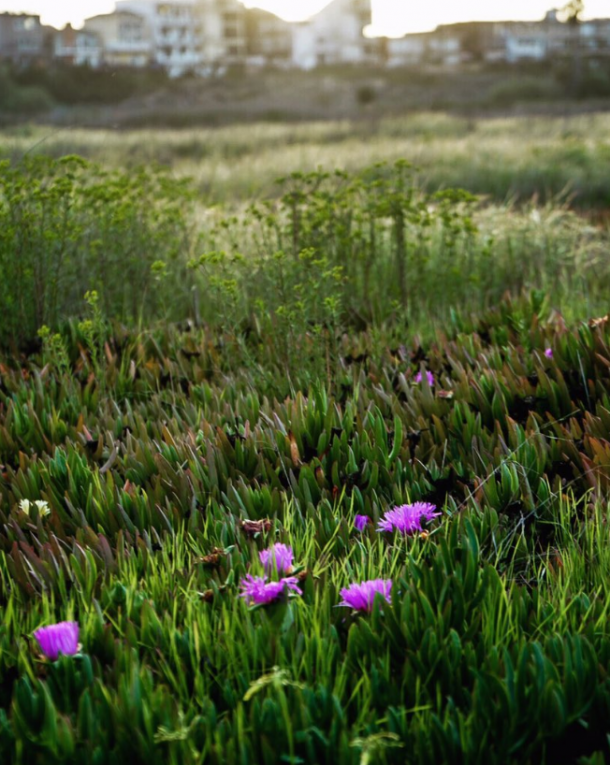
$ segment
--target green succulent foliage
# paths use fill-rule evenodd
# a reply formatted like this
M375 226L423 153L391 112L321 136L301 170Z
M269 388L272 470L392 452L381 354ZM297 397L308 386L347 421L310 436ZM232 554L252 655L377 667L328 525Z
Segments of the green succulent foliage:
M571 330L542 318L543 306L535 296L508 301L470 320L472 326L424 347L415 342L397 353L370 332L337 339L335 376L310 383L307 370L292 380L297 392L279 401L216 349L218 335L195 329L135 334L93 316L90 328L72 325L51 344L46 334L43 354L20 362L3 358L0 409L0 753L7 761L84 762L327 762L518 763L606 757L610 702L607 580L610 572L605 519L609 476L609 335L605 321ZM257 553L276 540L292 544L304 595L266 608L251 609L237 596L239 580L249 571L261 572ZM404 538L353 530L354 514L368 514L374 524L395 503L433 500L444 514L425 536ZM50 663L37 658L33 629L64 617L80 623L82 653ZM346 583L379 577L393 579L392 604L358 617L336 607ZM21 499L47 501L50 515L19 509ZM421 366L435 374L435 385L413 382Z
M458 191L421 195L406 164L373 168L362 176L299 174L282 181L280 200L251 210L252 260L240 253L243 220L229 216L205 233L206 254L195 257L184 244L190 233L184 206L191 196L161 173L136 175L141 204L131 175L102 174L86 162L38 160L4 168L0 215L23 217L0 234L0 264L32 297L39 267L50 290L31 315L32 300L8 312L6 332L39 333L39 346L8 349L0 363L0 759L18 763L339 763L484 763L601 762L608 758L609 682L607 509L610 490L610 334L607 318L567 326L540 289L505 298L475 313L454 310L435 337L421 342L405 324L423 310L426 279L439 264L463 263L476 243L475 200ZM263 574L258 554L276 541L292 545L302 595L252 609L239 596L239 581L248 573ZM375 530L384 512L400 503L432 501L443 514L420 534L404 537ZM50 663L39 655L33 631L60 619L79 621L81 650ZM379 599L368 614L337 608L345 585L374 578L393 579L391 605ZM193 322L134 326L154 315L167 289L199 306ZM92 280L82 280L68 248L91 253ZM127 272L123 256L136 240L144 257ZM95 241L115 242L103 264ZM123 302L142 278L141 303ZM44 238L43 217L65 244ZM353 528L356 513L372 520L362 533ZM385 297L367 287L377 279L390 286ZM18 264L7 255L20 241L24 248Z

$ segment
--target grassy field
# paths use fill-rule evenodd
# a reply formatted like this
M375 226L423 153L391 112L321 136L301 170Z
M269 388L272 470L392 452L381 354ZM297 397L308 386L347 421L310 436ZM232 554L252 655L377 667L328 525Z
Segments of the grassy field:
M178 174L192 177L205 203L230 203L273 195L275 179L288 173L340 168L354 173L380 161L410 160L418 170L420 183L431 190L455 185L502 203L536 197L540 203L572 201L580 207L608 208L610 201L610 183L605 169L610 157L610 116L606 113L558 116L467 118L439 113L415 113L404 117L300 124L256 124L191 130L121 131L34 127L19 127L2 133L0 156L17 159L27 153L40 152L56 156L74 153L111 166L130 167L158 161Z
M602 157L608 152L605 116L467 122L451 117L421 115L371 125L260 126L166 134L20 131L2 135L0 175L0 737L0 759L12 763L199 763L363 765L405 763L574 763L600 765L610 758L610 676L608 498L610 487L610 345L607 198ZM161 159L166 170L135 167ZM63 622L60 639L45 628Z

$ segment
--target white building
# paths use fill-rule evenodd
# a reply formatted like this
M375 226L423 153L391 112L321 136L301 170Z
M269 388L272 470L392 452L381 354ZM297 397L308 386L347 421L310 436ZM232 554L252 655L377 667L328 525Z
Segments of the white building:
M511 63L527 60L532 61L542 61L546 59L549 52L549 41L547 36L539 33L537 29L527 29L510 32L506 35L505 40L506 49L505 60Z
M418 34L409 34L401 38L388 38L386 45L386 65L392 68L406 66L416 66L424 62L428 49L429 33L420 33Z
M454 66L459 64L462 60L462 45L460 37L454 34L443 33L438 35L431 36L428 47L428 54L432 62L448 66Z
M151 31L153 61L167 70L170 76L175 77L190 72L210 74L244 62L246 46L245 35L245 9L238 0L116 0L117 11L129 11L145 18Z
M153 61L164 68L171 77L179 76L189 71L196 71L202 63L200 25L196 10L196 0L170 0L150 2L146 0L117 0L116 7L118 12L130 12L145 18L150 29Z
M365 64L374 60L377 47L375 41L365 37L364 30L372 22L371 0L335 0L308 21L293 25L292 64L301 69L312 69L319 65L336 64Z
M610 19L598 19L585 22L580 25L580 38L582 47L585 51L595 55L610 56Z
M426 63L453 66L465 61L504 62L511 63L545 61L551 58L566 56L577 47L591 55L610 55L610 19L595 20L574 26L561 21L557 10L548 12L543 20L536 22L507 21L503 22L472 22L440 26L430 33L411 34L399 39L388 39L386 43L387 64L392 67L415 65Z
M463 58L462 42L459 34L452 31L451 27L439 27L436 31L428 33L409 34L401 38L389 38L386 42L386 65L390 67L413 66L424 64L430 64L448 66L454 66L460 63Z
M65 64L80 66L86 65L97 69L103 62L103 45L98 35L85 29L76 30L69 24L61 30L56 31L53 37L53 58Z

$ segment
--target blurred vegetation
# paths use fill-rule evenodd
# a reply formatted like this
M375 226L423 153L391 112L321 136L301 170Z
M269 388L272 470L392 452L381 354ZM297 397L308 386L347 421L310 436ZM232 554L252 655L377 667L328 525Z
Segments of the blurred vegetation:
M25 89L34 87L47 93L49 98L59 104L68 105L91 104L105 105L118 103L131 96L145 94L165 86L169 81L164 69L136 69L132 68L114 69L93 69L87 65L79 66L58 63L54 63L50 66L39 66L23 67L14 71L13 76L15 83Z
M0 102L2 109L0 116L0 124L7 115L16 114L26 117L47 112L54 104L54 100L46 89L36 84L25 86L18 82L6 66L0 64Z
M142 169L138 172L104 171L75 156L54 160L40 156L24 158L18 165L0 163L0 297L3 309L0 319L0 343L11 342L17 346L35 339L37 330L44 324L57 325L59 321L80 314L84 292L99 286L106 314L135 322L146 316L164 317L166 296L159 294L158 283L162 278L175 307L190 297L185 282L186 261L192 245L186 210L193 197L184 181L177 181L160 171Z
M538 108L580 105L610 98L610 76L605 58L581 58L565 55L545 62L525 61L512 64L480 62L459 67L419 66L391 68L382 67L324 66L310 72L271 69L248 73L232 69L221 76L201 78L188 71L183 77L170 80L162 68L105 67L94 69L86 65L76 66L56 61L43 66L2 64L2 79L10 83L11 98L3 100L2 121L6 124L19 124L29 119L49 120L57 124L105 124L111 119L125 128L182 128L241 123L254 120L274 122L331 119L344 116L354 119L373 118L377 119L415 110L452 111L456 113L495 112L525 105ZM122 106L120 116L108 117L108 107Z
M516 103L556 98L561 92L559 84L552 78L542 79L538 77L519 77L511 78L497 84L488 95L489 102L501 106L506 105L510 106Z
M277 197L234 210L205 209L191 184L161 170L106 171L82 158L68 156L58 160L29 155L19 162L0 164L0 294L5 310L0 319L0 343L18 348L34 340L42 324L54 328L84 310L83 294L96 289L107 317L133 324L190 319L241 333L256 329L279 338L275 353L282 353L288 371L301 363L305 336L320 364L326 356L322 329L332 327L332 333L399 322L429 333L454 311L492 305L508 290L515 295L524 289L541 289L572 318L585 317L605 307L610 283L610 267L603 255L609 243L607 230L588 225L567 209L531 206L520 211L487 206L466 191L446 189L432 193L420 187L409 163L378 164L353 175L342 171L293 173L277 181ZM243 348L244 356L258 362L256 348Z
M534 198L537 205L606 210L610 205L610 182L606 168L610 155L610 117L603 112L554 116L503 116L494 118L457 116L445 113L417 112L398 117L292 124L255 124L180 130L91 130L30 126L17 126L0 132L0 157L17 162L24 155L40 154L57 158L74 152L108 168L134 169L157 162L170 169L175 177L191 177L199 199L208 207L220 205L234 210L246 201L278 198L277 178L296 172L313 172L323 167L338 168L355 175L378 162L412 161L418 186L431 193L450 186L482 195L499 204L527 204Z

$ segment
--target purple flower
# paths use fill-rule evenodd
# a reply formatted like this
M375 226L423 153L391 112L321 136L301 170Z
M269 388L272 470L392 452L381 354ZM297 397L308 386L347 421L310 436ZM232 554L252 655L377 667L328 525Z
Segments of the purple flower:
M552 359L553 357L553 349L550 347L549 347L545 349L544 354L547 358Z
M262 551L259 554L260 560L268 574L272 573L275 568L278 574L288 573L292 570L293 560L293 553L292 548L281 543L276 543L271 549Z
M49 660L56 661L60 653L66 655L73 655L77 653L78 649L79 625L75 622L63 622L40 628L33 633L35 638L39 644L41 651Z
M392 531L397 530L403 534L409 535L414 533L423 531L421 523L423 518L428 522L442 513L435 512L436 506L432 504L424 502L415 502L417 503L402 505L386 512L379 524L378 531Z
M434 376L431 372L426 370L425 372L428 384L431 387L435 385L435 380ZM417 373L414 379L414 383L421 383L423 379L422 373L421 371Z
M248 574L241 582L242 591L239 596L245 598L248 605L265 605L274 601L280 597L286 590L291 590L299 594L303 594L297 584L298 580L297 577L286 577L277 582L267 582L268 576L256 577Z
M370 521L369 517L365 515L356 515L354 521L354 527L359 531L363 531L366 527Z
M355 610L371 612L376 594L382 595L388 603L391 603L390 595L392 587L392 580L375 579L359 583L353 583L347 588L341 589L340 594L343 599L338 605L351 608Z

